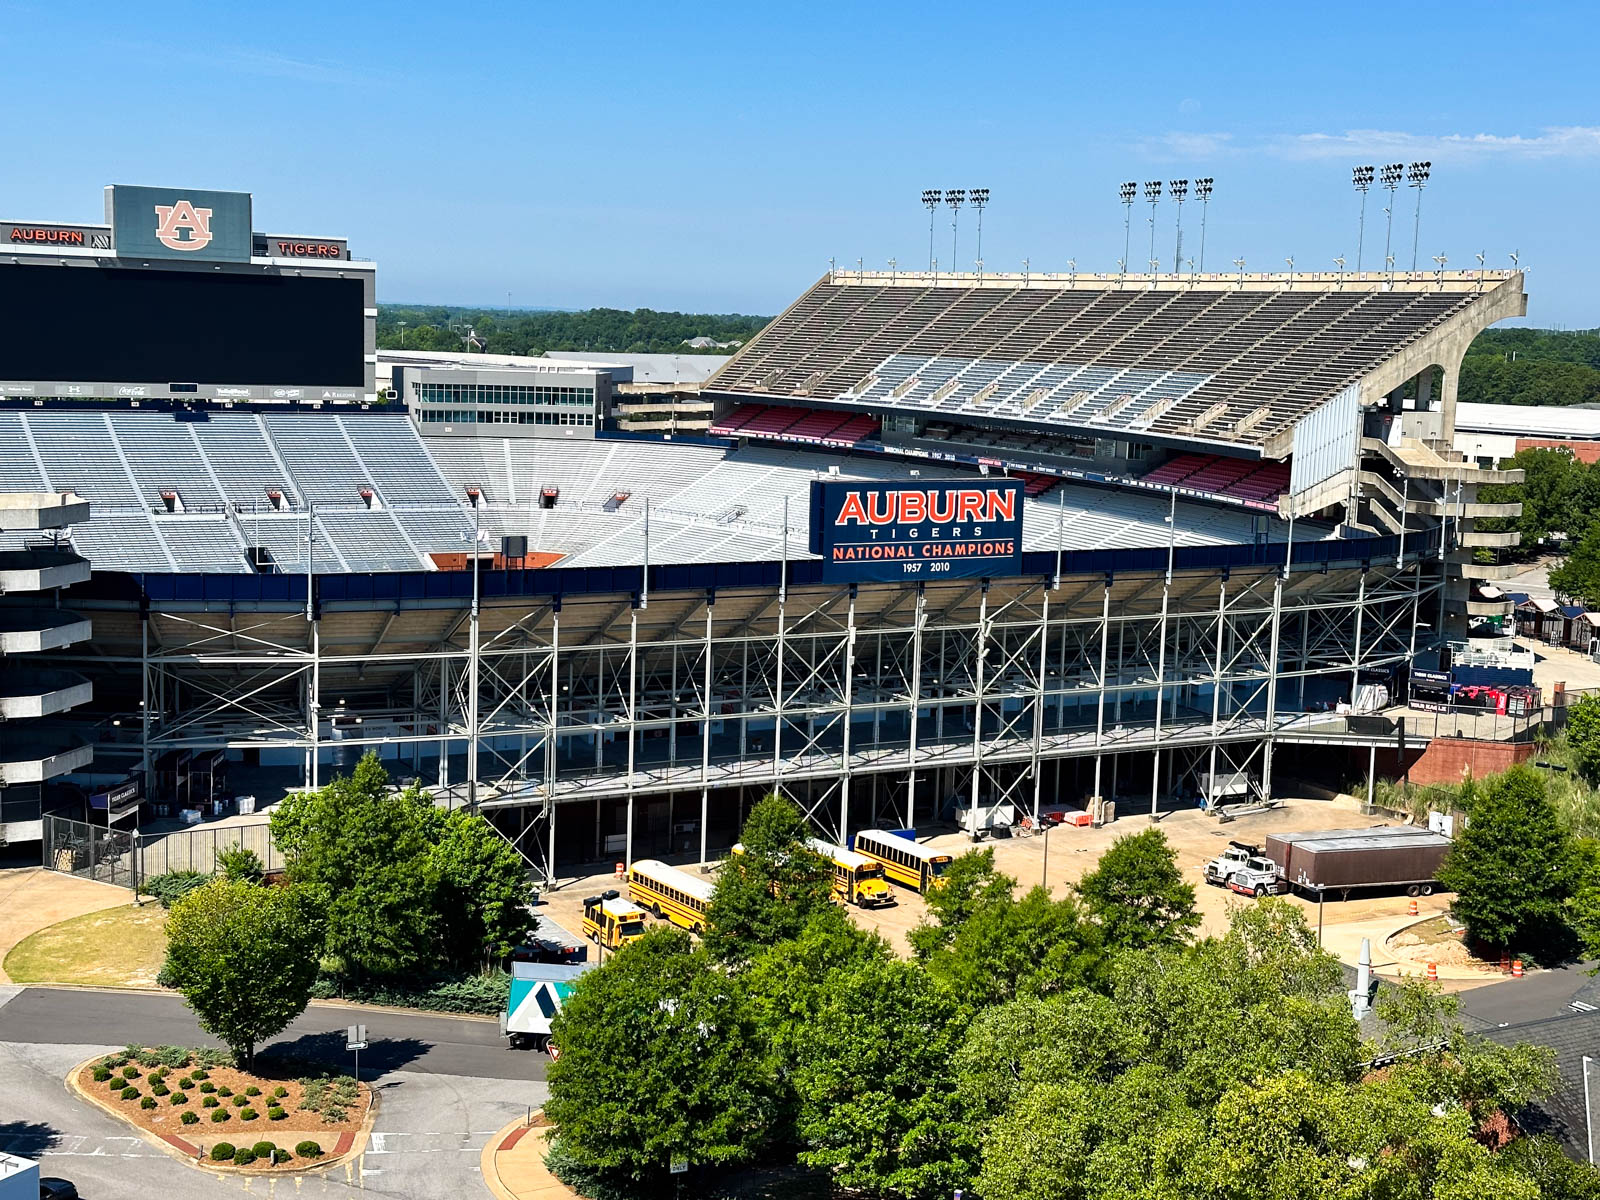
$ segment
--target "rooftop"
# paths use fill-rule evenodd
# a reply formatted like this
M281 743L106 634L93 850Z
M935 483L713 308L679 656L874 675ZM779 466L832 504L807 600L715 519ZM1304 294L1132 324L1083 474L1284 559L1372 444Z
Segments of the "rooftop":
M571 351L547 351L543 358L601 368L610 365L626 366L633 369L632 383L640 384L702 383L729 360L731 356L710 354L634 353L595 354Z
M1472 432L1510 434L1566 440L1600 439L1600 410L1569 406L1534 406L1476 403L1458 403L1456 409L1456 428L1458 432Z

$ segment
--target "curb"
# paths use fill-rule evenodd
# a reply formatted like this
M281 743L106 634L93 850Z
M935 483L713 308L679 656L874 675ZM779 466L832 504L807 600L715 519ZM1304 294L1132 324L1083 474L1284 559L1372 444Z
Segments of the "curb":
M497 1131L490 1137L480 1155L480 1168L485 1184L497 1200L529 1200L529 1196L540 1195L548 1198L559 1196L569 1200L584 1200L580 1195L560 1182L552 1173L550 1177L550 1186L541 1188L539 1193L517 1193L505 1184L498 1171L497 1157L501 1152L513 1149L528 1135L534 1133L545 1134L553 1130L554 1126L536 1126L529 1124L527 1118L520 1118ZM534 1111L534 1118L542 1116L542 1108Z
M97 1054L73 1066L64 1081L69 1093L100 1110L121 1124L130 1128L145 1142L193 1168L213 1174L261 1178L282 1175L305 1175L318 1173L360 1157L365 1151L375 1120L379 1104L378 1094L369 1087L370 1104L359 1130L341 1132L333 1153L303 1165L285 1164L259 1169L212 1161L203 1157L204 1149L177 1135L155 1133L127 1119L122 1112L82 1089L77 1082L78 1075L104 1055ZM273 1140L262 1136L259 1140Z
M308 1006L341 1009L355 1008L403 1016L479 1022L489 1024L498 1024L498 1016L371 1004L359 1001L334 998L314 998L308 1001ZM181 993L175 989L159 986L91 984L40 981L36 982L9 984L21 988L35 988L124 995L170 996L182 999Z

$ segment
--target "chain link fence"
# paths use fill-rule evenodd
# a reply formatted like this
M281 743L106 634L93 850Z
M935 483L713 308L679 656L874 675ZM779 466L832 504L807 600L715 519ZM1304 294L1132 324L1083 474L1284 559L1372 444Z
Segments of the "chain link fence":
M93 825L46 813L43 818L43 866L59 872L130 888L137 887L133 832Z

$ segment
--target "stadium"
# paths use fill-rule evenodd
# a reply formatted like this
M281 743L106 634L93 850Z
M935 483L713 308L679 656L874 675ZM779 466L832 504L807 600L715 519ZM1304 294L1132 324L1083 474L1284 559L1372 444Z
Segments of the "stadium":
M707 437L658 437L620 430L603 386L554 387L533 367L486 372L447 362L405 375L392 399L375 386L375 269L340 240L255 234L247 195L115 188L104 227L0 223L10 262L0 262L0 489L23 517L0 523L8 711L0 785L0 828L12 843L36 839L72 780L109 825L210 796L224 773L260 789L319 785L369 747L450 803L477 805L548 879L581 864L670 856L706 859L730 844L749 804L774 788L795 798L830 839L867 827L920 828L989 803L1072 805L1120 816L1246 792L1268 799L1284 774L1397 749L1394 721L1362 719L1403 693L1410 665L1510 611L1473 551L1516 542L1474 524L1517 509L1477 501L1478 486L1518 480L1452 451L1459 360L1478 331L1527 310L1520 272L1042 275L829 272L698 388L714 412ZM1021 493L1008 553L933 565L838 558L817 499L849 485L871 496ZM171 218L213 211L203 244ZM59 329L95 329L92 349L62 339Z

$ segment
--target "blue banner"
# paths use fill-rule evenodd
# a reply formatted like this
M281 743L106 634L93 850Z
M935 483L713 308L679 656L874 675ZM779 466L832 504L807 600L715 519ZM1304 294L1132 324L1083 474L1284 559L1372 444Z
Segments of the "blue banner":
M823 559L823 581L829 583L920 580L965 577L1002 577L1021 573L1023 483L1015 479L889 482L812 481L810 548Z

